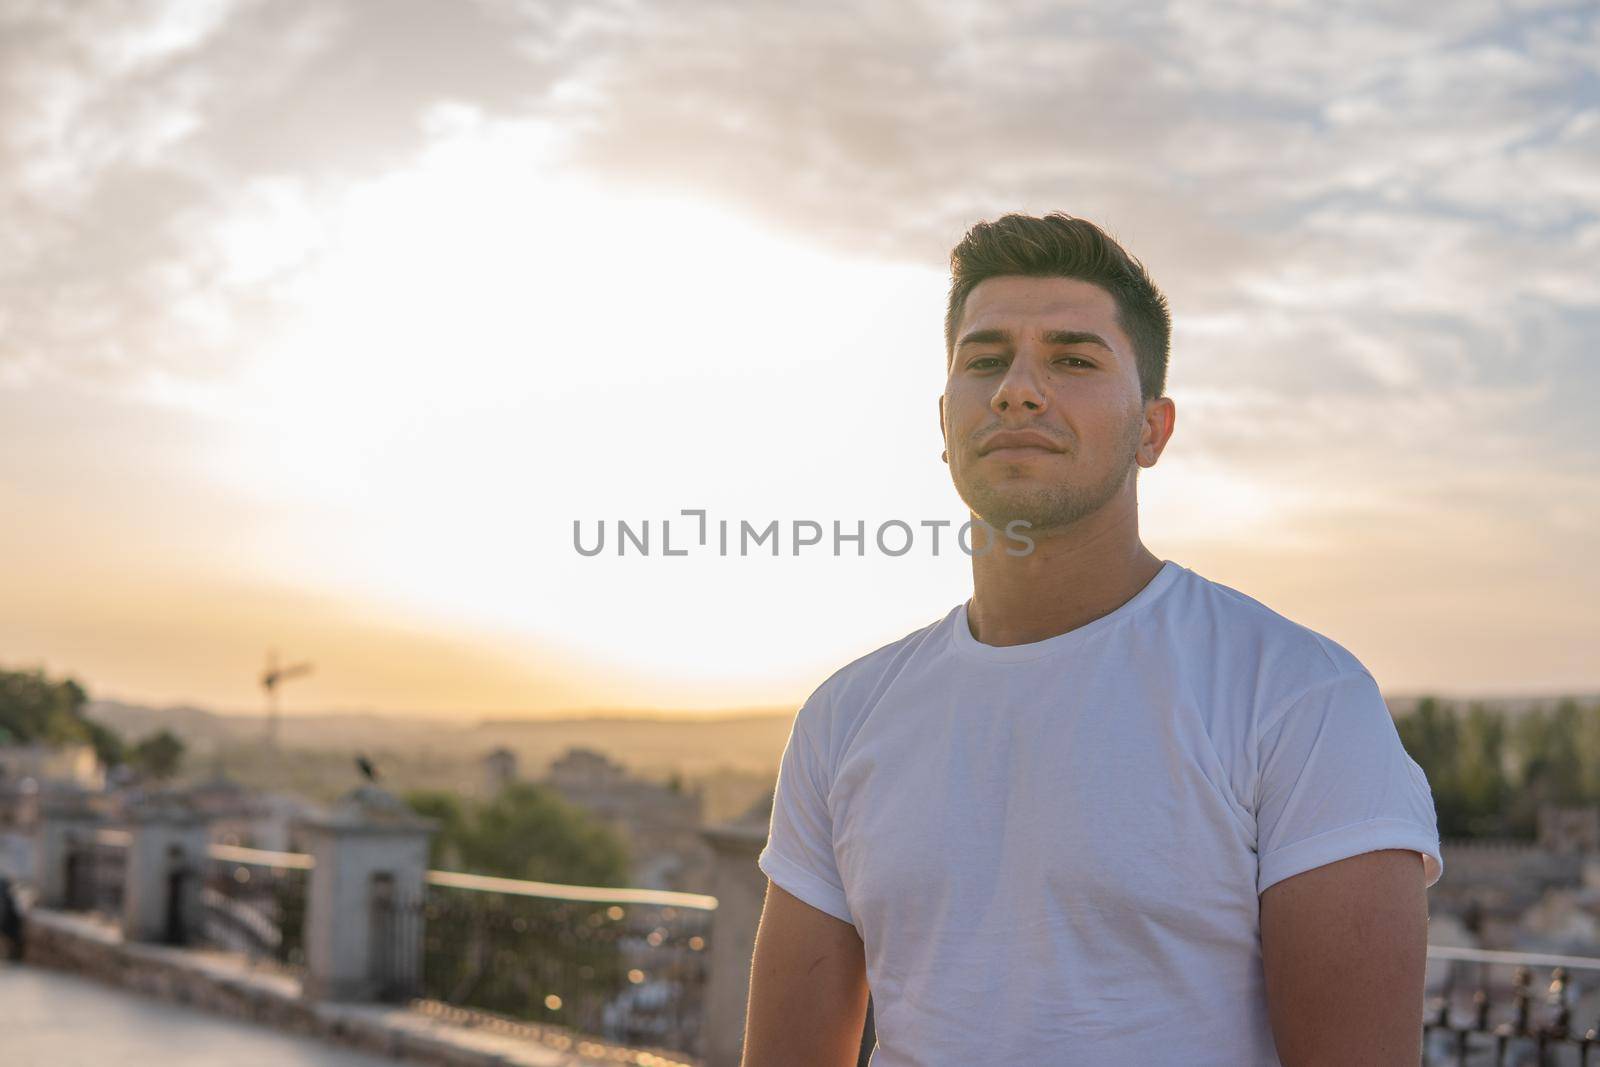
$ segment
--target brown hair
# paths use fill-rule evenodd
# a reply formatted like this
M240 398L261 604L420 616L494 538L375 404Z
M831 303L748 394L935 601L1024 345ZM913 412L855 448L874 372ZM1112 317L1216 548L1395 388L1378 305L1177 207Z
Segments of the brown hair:
M951 282L945 326L947 362L953 358L956 331L968 296L981 281L998 276L1067 277L1099 286L1110 294L1118 307L1118 321L1134 347L1143 400L1163 396L1170 345L1170 314L1166 299L1147 274L1143 265L1094 223L1057 212L1040 217L1012 213L973 225L951 252Z

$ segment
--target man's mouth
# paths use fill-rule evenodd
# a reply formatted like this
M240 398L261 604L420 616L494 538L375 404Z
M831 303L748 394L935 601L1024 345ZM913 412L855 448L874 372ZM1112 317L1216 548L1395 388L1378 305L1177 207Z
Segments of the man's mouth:
M990 436L979 448L979 455L1000 455L1004 457L1016 458L1040 453L1057 452L1062 450L1054 440L1046 435L1035 431L1003 431Z

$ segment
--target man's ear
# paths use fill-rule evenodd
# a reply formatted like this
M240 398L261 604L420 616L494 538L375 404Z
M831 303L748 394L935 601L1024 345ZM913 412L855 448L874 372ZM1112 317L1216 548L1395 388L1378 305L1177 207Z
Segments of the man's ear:
M1157 463L1175 428L1175 404L1169 397L1162 397L1146 403L1145 432L1138 451L1138 465L1144 467L1152 467Z
M948 440L945 428L944 416L945 410L945 397L942 392L938 399L938 406L939 422L941 435L945 448L941 453L941 461L948 465L949 461L948 448Z

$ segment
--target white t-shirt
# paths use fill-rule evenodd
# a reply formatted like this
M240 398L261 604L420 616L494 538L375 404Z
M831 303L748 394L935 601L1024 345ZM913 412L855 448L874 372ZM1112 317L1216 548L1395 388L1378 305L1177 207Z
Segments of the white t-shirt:
M1152 581L1122 607L1072 631L1034 643L996 648L973 639L964 602L939 621L850 663L823 682L796 715L780 766L768 842L757 863L768 878L798 898L856 927L863 940L878 1043L872 1067L969 1067L976 1064L1154 1065L1277 1067L1260 952L1258 894L1284 878L1356 854L1393 847L1420 851L1429 887L1443 874L1435 812L1426 774L1407 754L1373 677L1348 650L1242 594L1168 560Z

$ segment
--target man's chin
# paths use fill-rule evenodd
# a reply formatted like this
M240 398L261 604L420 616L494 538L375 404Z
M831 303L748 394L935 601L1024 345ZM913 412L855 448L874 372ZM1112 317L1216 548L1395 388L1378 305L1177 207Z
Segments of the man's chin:
M1010 522L1025 522L1029 530L1038 533L1065 529L1112 503L1122 486L1115 479L1092 489L1057 481L1046 483L1029 479L1016 478L998 482L986 481L960 494L972 513L997 531L1004 531Z
M1009 532L1022 533L1045 533L1062 528L1071 524L1071 520L1063 521L1057 516L1048 516L1024 512L1000 514L991 519L980 515L979 520L1002 534Z
M1079 516L1073 515L1063 515L1059 507L1042 506L1036 502L1017 501L988 502L984 507L971 509L978 519L997 531L1005 531L1012 522L1021 525L1017 528L1042 532L1068 525Z

